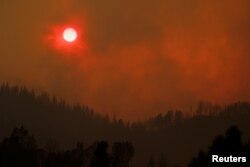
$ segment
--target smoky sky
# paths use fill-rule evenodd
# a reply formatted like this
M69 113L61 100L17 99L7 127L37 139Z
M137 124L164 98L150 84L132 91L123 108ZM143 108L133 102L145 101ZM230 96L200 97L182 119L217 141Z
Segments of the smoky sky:
M201 100L222 104L242 100L250 100L250 74L249 69L250 61L249 48L250 38L250 0L189 0L157 0L153 1L145 0L122 1L112 0L101 1L95 0L2 0L0 4L0 81L15 84L25 85L38 91L47 91L52 94L65 99L71 103L80 103L90 105L96 112L106 115L114 116L128 120L144 119L170 109L182 109L187 112ZM72 20L77 23L81 29L84 48L76 54L65 54L61 51L53 48L51 42L46 40L54 27L70 23Z

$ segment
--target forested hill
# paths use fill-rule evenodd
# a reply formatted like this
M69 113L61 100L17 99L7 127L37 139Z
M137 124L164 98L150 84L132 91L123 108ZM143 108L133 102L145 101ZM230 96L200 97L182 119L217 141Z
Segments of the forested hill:
M87 145L96 141L105 140L110 142L121 141L129 141L133 143L135 150L135 155L132 164L135 166L146 166L149 159L160 159L165 161L169 164L176 164L185 165L202 149L206 148L218 134L222 134L231 126L236 124L243 133L243 140L250 139L250 104L247 102L239 102L224 106L214 105L207 103L201 103L197 108L192 116L185 116L179 111L168 111L142 123L125 124L122 120L111 120L97 114L88 107L84 105L70 105L63 101L50 96L46 93L38 94L24 87L14 86L10 86L7 84L1 84L0 89L0 140L9 135L14 127L25 126L36 138L41 147L45 146L48 141L52 141L60 148L72 147L79 141Z
M41 137L37 140L42 143L46 141L48 138L62 142L62 146L69 146L79 140L85 140L90 143L94 140L104 138L108 135L115 134L118 129L123 131L128 129L121 120L115 120L109 121L109 118L101 116L93 112L94 111L87 106L83 105L71 105L60 99L53 96L49 96L46 92L41 94L37 94L33 91L28 90L26 87L10 86L7 84L2 84L0 87L0 120L1 118L0 130L4 133L0 133L1 137L9 133L15 126L23 126L32 131L35 135Z

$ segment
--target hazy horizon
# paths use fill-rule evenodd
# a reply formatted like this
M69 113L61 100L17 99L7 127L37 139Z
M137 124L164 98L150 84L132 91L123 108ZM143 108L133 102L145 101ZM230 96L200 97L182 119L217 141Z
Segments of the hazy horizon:
M212 0L195 0L187 2L183 0L157 0L153 2L140 0L121 2L110 0L104 2L72 0L30 0L22 1L0 1L0 82L8 82L14 85L23 85L40 92L45 90L50 94L62 98L71 103L80 103L88 105L99 113L129 120L145 119L171 109L180 109L186 111L196 107L199 101L207 101L220 104L225 104L237 101L250 101L250 94L249 87L250 83L249 66L250 58L249 53L250 33L249 29L250 23L250 1L246 0L233 1L224 0L220 1ZM63 46L55 45L54 36L64 25L76 26L79 31L79 47L69 50Z

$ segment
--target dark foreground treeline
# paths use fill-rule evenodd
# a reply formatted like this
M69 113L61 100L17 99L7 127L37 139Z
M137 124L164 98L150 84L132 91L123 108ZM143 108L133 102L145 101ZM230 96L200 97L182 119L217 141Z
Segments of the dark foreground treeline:
M129 163L132 158L134 154L134 150L133 145L129 142L117 142L112 145L111 151L108 150L108 142L104 141L97 142L90 146L91 147L84 148L83 144L78 143L75 148L70 150L64 151L54 151L46 149L39 149L35 139L27 130L22 127L14 129L9 137L4 138L0 145L0 166L3 167L128 167Z
M77 143L76 147L73 149L65 151L53 150L53 145L47 148L39 149L35 139L27 130L22 127L14 129L9 137L4 138L2 142L0 142L0 163L1 167L130 167L129 163L134 155L134 150L133 145L129 142L115 142L110 151L108 148L108 143L104 141L97 142L86 148L82 143ZM225 135L219 135L213 140L212 144L208 149L208 151L200 151L197 157L193 158L187 167L209 167L213 166L220 167L250 167L250 140L246 143L242 143L242 132L235 126L233 126L228 129ZM151 157L146 167L170 167L162 156L157 162ZM223 162L212 162L212 155L216 155L223 158ZM245 161L241 160L245 157Z
M193 158L191 162L189 163L188 167L249 167L250 165L250 139L247 143L243 143L242 138L242 132L236 126L232 126L232 127L228 129L225 135L220 135L216 137L213 141L211 146L209 147L207 151L200 151L197 157ZM220 159L223 159L221 163L219 159L216 159L216 161L212 162L213 156L214 155L215 155L221 158ZM244 156L245 160L243 161L242 159Z
M242 140L245 141L250 138L250 104L247 102L239 102L223 106L206 103L200 103L197 108L192 111L193 115L185 115L180 111L167 111L152 118L145 122L129 124L119 120L101 116L92 111L89 107L82 105L68 105L65 101L52 97L45 93L37 94L33 91L31 91L24 87L12 86L3 83L0 87L0 142L5 136L9 136L12 129L22 125L35 135L39 146L43 148L53 145L54 150L61 150L75 147L75 141L80 141L89 146L96 141L108 141L108 143L112 143L116 141L131 141L136 151L130 165L134 167L142 166L146 166L153 161L170 166L177 164L185 167L190 161L201 149L205 150L217 135L224 133L229 126L236 125L243 133Z

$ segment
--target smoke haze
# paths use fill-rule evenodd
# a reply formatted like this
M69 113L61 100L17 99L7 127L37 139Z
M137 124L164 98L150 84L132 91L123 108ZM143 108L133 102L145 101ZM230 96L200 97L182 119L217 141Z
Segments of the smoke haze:
M206 100L217 103L227 103L240 100L250 100L250 93L249 88L250 82L249 67L250 59L249 55L250 31L250 2L246 0L235 1L231 0L194 0L190 1L180 0L157 0L153 1L145 0L123 1L109 0L105 1L81 0L28 0L22 1L14 0L10 1L4 0L0 2L0 81L24 85L42 91L46 90L73 103L83 103L89 105L98 113L107 114L129 120L144 119L169 109L183 109L188 112L188 108L193 107L201 100ZM84 47L76 53L65 53L53 46L53 41L47 40L55 27L72 23L76 24L82 31L81 40Z

